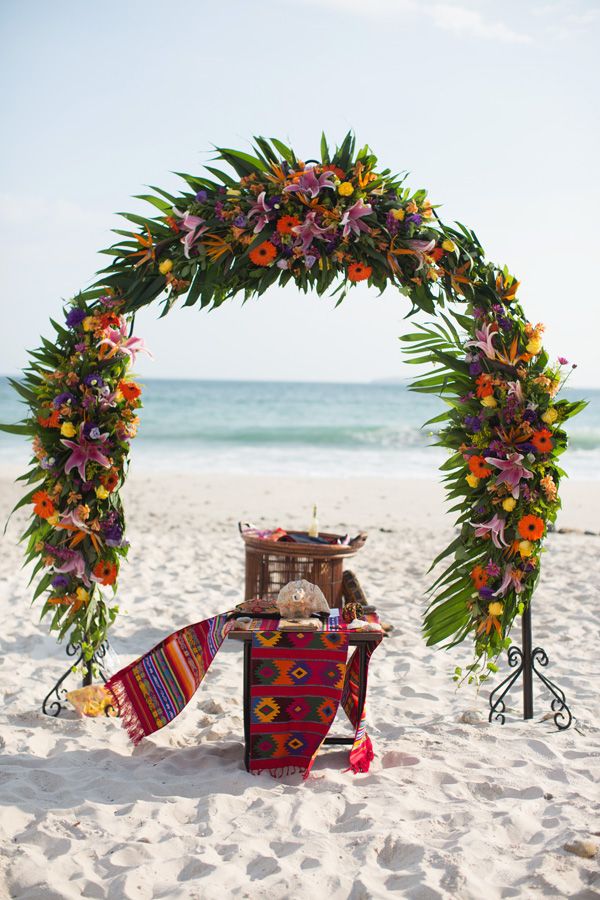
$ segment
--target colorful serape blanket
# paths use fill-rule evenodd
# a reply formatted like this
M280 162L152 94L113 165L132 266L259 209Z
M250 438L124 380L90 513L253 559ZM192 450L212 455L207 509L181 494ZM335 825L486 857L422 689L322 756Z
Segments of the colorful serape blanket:
M341 700L342 706L355 730L355 737L349 756L350 767L354 773L364 773L369 771L370 763L374 757L371 741L366 731L366 701L363 705L362 711L359 715L359 681L360 671L359 648L356 647L347 669ZM365 644L366 658L365 682L364 689L366 695L369 662L371 656L378 644L370 642Z
M251 772L269 771L274 775L302 772L307 778L316 754L328 732L337 712L345 682L348 635L343 632L285 632L272 630L252 633L250 685L250 738L249 767Z
M165 638L151 650L115 674L104 686L112 695L123 721L123 726L134 744L138 744L143 737L150 735L169 723L182 711L198 688L228 632L234 626L234 620L228 620L228 614L221 614L196 624L185 627Z

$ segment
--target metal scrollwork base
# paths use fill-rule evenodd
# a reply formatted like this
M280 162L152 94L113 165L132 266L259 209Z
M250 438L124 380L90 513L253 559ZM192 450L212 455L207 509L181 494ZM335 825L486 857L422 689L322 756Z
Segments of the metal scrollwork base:
M45 697L42 704L42 712L47 716L57 717L66 707L64 700L68 692L63 684L78 666L83 665L82 686L92 685L94 667L96 667L103 682L107 681L104 672L104 666L103 661L109 646L108 642L100 644L91 660L85 660L81 645L69 642L66 646L66 654L70 657L76 657Z
M535 674L552 695L551 709L554 714L553 719L558 730L565 730L570 727L573 717L567 704L564 692L547 677L537 666L545 668L549 661L546 651L539 646L532 650L531 611L528 607L522 615L522 648L511 646L508 653L508 665L515 670L490 693L489 700L490 711L488 721L498 721L504 725L506 708L504 699L519 678L523 676L523 719L533 719L533 675Z

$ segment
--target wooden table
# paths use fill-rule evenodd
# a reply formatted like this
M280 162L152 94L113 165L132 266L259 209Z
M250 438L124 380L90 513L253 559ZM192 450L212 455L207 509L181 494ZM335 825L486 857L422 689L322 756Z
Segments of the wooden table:
M250 684L252 649L252 631L231 629L227 638L243 643L244 651L243 686L244 738L245 748L244 759L246 770L249 771L250 737ZM383 636L382 632L353 632L348 632L349 646L358 646L359 665L358 715L360 720L362 714L366 697L367 681L367 644L379 644ZM355 737L351 737L326 737L322 743L332 745L352 745ZM273 631L279 630L273 627Z

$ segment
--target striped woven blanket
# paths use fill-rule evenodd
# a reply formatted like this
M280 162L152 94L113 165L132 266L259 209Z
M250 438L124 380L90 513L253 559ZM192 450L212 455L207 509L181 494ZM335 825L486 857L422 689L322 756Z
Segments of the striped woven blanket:
M145 654L112 676L105 686L111 696L131 740L135 744L167 725L182 711L197 690L228 632L235 627L235 620L225 613L181 629L170 635ZM292 737L293 746L288 747L294 760L281 763L283 752L280 748L267 763L266 744L262 751L264 764L251 766L251 770L267 769L276 770L291 766L302 769L306 775L335 715L340 701L355 729L355 738L350 754L350 768L355 772L367 772L374 753L364 727L365 715L358 713L359 672L358 651L346 665L348 634L343 631L327 631L315 633L275 632L253 632L253 642L268 641L269 634L276 656L277 647L291 649L300 667L307 668L301 660L302 653L312 650L312 669L306 675L284 668L290 680L281 685L281 696L295 698L311 696L309 720L314 718L318 727L307 726L313 735L307 742L304 754L300 759L300 748ZM259 725L260 714L253 706L254 724ZM254 742L255 751L251 755L258 759L262 752ZM369 644L367 661L376 645ZM251 735L257 735L260 729L251 727Z

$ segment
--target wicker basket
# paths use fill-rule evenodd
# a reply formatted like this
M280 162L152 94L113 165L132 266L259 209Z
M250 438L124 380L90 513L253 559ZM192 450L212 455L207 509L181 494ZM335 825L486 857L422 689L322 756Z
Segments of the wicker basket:
M258 597L275 603L280 589L291 581L304 579L321 587L330 608L342 607L342 584L344 561L355 554L365 543L367 535L362 532L350 545L328 544L306 544L265 540L241 533L245 546L245 599L249 600ZM325 538L340 538L344 536L322 533ZM296 533L306 535L306 531Z

